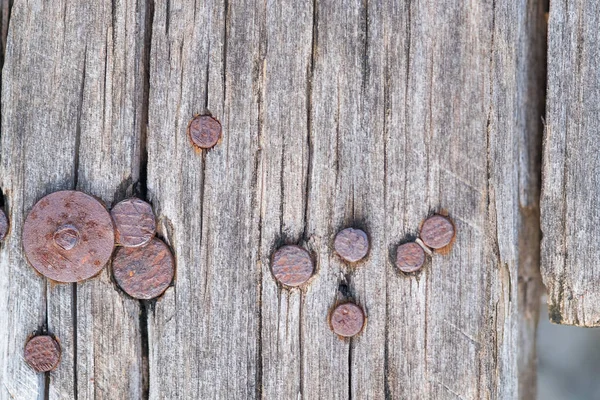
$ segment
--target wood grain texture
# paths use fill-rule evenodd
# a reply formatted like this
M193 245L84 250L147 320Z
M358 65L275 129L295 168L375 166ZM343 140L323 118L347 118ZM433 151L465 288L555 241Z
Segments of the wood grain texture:
M543 279L548 291L549 318L556 323L583 326L600 326L600 290L597 284L600 268L599 262L600 250L597 244L600 237L600 226L598 222L600 214L599 180L600 160L597 148L600 135L598 106L600 97L600 35L598 31L600 20L600 5L594 1L578 0L569 2L563 1L552 2L550 12L548 42L548 84L546 126L544 139L543 186L541 206L543 235L541 268Z
M471 4L458 1L310 1L128 0L109 2L22 0L12 10L3 77L0 184L13 226L0 252L0 339L0 389L0 399L67 398L168 399L191 398L379 399L532 398L535 394L535 325L540 287L536 269L539 257L539 148L544 83L544 0L526 0ZM21 251L20 233L26 212L43 195L63 188L78 188L111 205L137 191L147 195L158 217L158 235L172 247L176 262L176 281L158 301L141 304L122 294L110 280L110 268L81 285L49 285L28 266ZM457 226L457 238L449 254L434 253L420 273L405 276L392 265L397 244L415 237L424 217L443 210ZM272 252L285 243L303 245L315 259L316 273L306 286L286 290L274 281L269 264ZM47 377L35 374L22 362L22 347L28 334L44 327L59 336L64 349L61 367ZM337 301L353 300L365 310L368 324L358 337L341 340L329 329L328 314ZM352 225L369 233L371 248L366 260L347 266L331 249L336 232ZM221 122L224 136L212 150L195 151L187 136L187 124L195 114L211 114Z
M122 2L52 1L17 1L12 10L2 85L2 128L0 181L12 226L11 233L0 251L0 266L4 278L0 287L0 335L4 338L0 352L0 398L32 399L103 398L142 398L144 389L139 303L120 293L111 281L108 266L95 278L80 284L53 284L35 273L25 260L21 248L21 231L24 218L35 202L48 193L62 189L79 189L96 196L108 206L133 192L133 184L139 180L146 80L143 59L146 19L145 2L127 1ZM62 347L62 359L58 369L47 376L36 374L22 360L22 348L28 335L43 328L58 336Z
M543 58L544 10L542 1L499 2L467 6L459 2L288 2L156 1L153 27L148 148L148 194L160 215L160 232L173 247L177 261L177 281L149 315L150 398L174 397L395 398L522 398L530 397L537 302L521 298L540 294L534 271L537 258L540 118L543 111ZM416 234L421 221L433 211L447 210L457 225L458 237L450 255L435 254L418 276L398 274L391 262L396 244ZM270 254L283 243L301 244L313 254L318 272L306 287L290 290L277 286L270 272ZM369 322L360 337L340 341L330 330L326 318L335 301L351 298L366 310ZM373 242L368 258L357 266L346 266L330 250L336 232L347 225L366 228ZM186 135L187 122L197 113L211 113L223 124L223 139L213 150L194 152Z

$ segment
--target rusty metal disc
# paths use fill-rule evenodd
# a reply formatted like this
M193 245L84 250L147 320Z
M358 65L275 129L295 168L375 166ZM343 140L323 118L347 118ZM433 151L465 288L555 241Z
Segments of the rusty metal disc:
M414 242L405 243L397 247L396 264L399 269L404 272L409 273L415 272L421 268L425 261L425 253L422 247L418 244Z
M277 250L272 256L272 272L275 278L280 282L285 285L293 287L301 285L311 277L314 271L314 266L309 253L302 247L294 245L285 245Z
M348 228L339 232L336 236L334 243L334 248L340 257L349 262L356 262L361 260L367 255L369 248L369 242L367 234L360 229Z
M354 336L360 332L364 326L365 316L362 308L355 304L350 302L338 305L331 314L330 322L334 332L340 336L345 337L350 337Z
M222 130L220 122L216 119L207 115L200 116L197 116L191 120L188 129L188 134L193 145L202 149L209 149L216 145L221 136Z
M99 273L111 256L114 246L114 230L112 220L106 208L95 198L79 191L60 191L48 195L36 203L25 220L22 237L25 254L30 264L43 275L58 282L78 282L89 278Z
M9 227L8 219L4 211L0 209L0 241L4 239L8 233Z
M156 231L156 224L155 219L151 205L142 200L135 198L132 198L121 201L112 208L111 212L115 225L115 239L117 244L126 247L138 247L146 245L154 236Z
M425 245L433 249L439 249L444 247L451 243L455 233L454 225L452 223L448 218L440 215L434 215L423 222L420 232L420 237Z
M131 248L122 247L117 250L112 264L114 277L119 286L128 294L134 298L147 300L155 298L159 296L166 290L173 280L175 269L174 259L168 246L164 242L154 237L145 247Z
M37 372L48 372L53 370L59 365L61 354L61 348L57 341L50 336L46 335L32 337L25 345L24 354L25 361Z

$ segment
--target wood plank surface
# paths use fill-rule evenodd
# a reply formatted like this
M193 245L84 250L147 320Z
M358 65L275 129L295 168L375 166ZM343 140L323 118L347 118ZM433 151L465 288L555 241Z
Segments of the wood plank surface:
M402 0L297 1L137 0L87 2L83 0L23 0L12 7L2 82L2 120L0 186L13 228L0 252L0 339L0 387L0 399L60 398L175 399L197 398L370 399L534 398L535 394L535 325L538 303L540 137L543 108L545 23L543 0L496 0L493 4ZM157 216L159 236L171 246L176 260L176 281L159 300L142 304L125 296L110 279L110 264L97 278L75 285L48 285L24 260L20 237L24 216L43 194L72 187L99 197L108 206L135 193L150 200ZM457 238L449 254L433 253L420 273L405 276L393 266L396 245L416 236L421 222L434 212L447 212L457 227ZM272 252L284 243L305 246L315 261L316 275L301 289L286 289L274 282L270 262ZM45 327L60 337L64 356L59 369L46 376L34 374L21 357L26 335ZM365 309L368 324L358 337L342 340L329 329L328 314L337 301L351 299ZM348 266L332 251L335 233L349 225L366 230L372 244L367 258L356 265ZM187 135L188 122L197 114L211 114L223 124L223 138L211 150L194 150Z
M0 181L12 229L0 252L0 267L4 277L0 291L0 333L3 337L0 358L0 398L30 399L107 398L113 399L142 398L144 388L139 303L122 294L111 281L108 267L97 277L80 284L52 284L39 275L27 264L22 253L21 234L24 218L35 202L48 193L63 189L79 189L95 196L109 206L133 192L133 184L139 180L142 125L144 118L145 75L142 50L144 46L145 2L127 1L116 4L111 2L61 1L47 2L33 0L17 2L12 9L2 87L2 128ZM22 354L27 335L45 329L59 338L62 348L62 359L58 369L47 376L37 374L24 363Z
M531 267L536 265L537 199L540 120L543 110L543 2L505 2L468 8L460 3L348 2L295 3L278 1L264 3L156 2L153 29L150 97L148 191L161 216L162 233L173 246L178 262L177 282L150 315L150 397L199 395L203 397L366 398L518 398L520 377L532 366L536 301L517 301L525 292L540 293ZM458 224L458 238L450 255L435 254L422 273L411 277L398 273L389 260L396 244L417 232L420 223L431 211L446 209ZM283 290L272 280L269 255L282 243L300 244L310 250L317 262L317 275L305 289ZM341 341L327 327L328 310L341 296L349 296L364 307L369 317L366 330L356 339ZM346 267L331 251L332 238L339 229L353 224L367 229L373 242L368 260L356 267ZM223 123L223 140L214 149L197 153L191 148L185 133L189 121L196 113L211 113ZM527 312L528 329L522 329L520 312ZM527 356L517 356L522 345Z
M541 270L548 293L549 318L555 323L583 326L600 326L600 289L597 284L600 273L600 249L597 244L600 237L600 227L598 223L600 212L600 190L598 146L600 135L598 105L600 97L600 35L598 28L600 21L600 4L592 0L578 0L569 2L559 1L553 2L550 10L548 44L548 85L546 126L544 139L543 186L541 207L543 236Z

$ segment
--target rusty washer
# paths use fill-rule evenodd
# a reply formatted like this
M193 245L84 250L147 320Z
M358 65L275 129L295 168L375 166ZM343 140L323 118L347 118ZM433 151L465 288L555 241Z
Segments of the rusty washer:
M277 250L272 256L272 272L275 278L284 285L295 287L300 285L307 281L312 275L314 271L314 266L310 254L306 250L299 246L293 245L285 245Z
M367 234L363 231L359 229L347 228L337 233L334 243L335 250L341 258L348 262L356 262L362 259L367 255L369 248L369 242Z
M205 115L194 117L190 122L188 128L188 134L193 145L202 149L209 149L216 145L221 136L222 130L220 122L211 116Z
M0 241L5 239L3 238L5 238L7 234L9 229L9 225L7 217L4 211L0 209Z
M59 365L61 354L61 349L59 343L50 336L46 335L32 337L25 345L24 354L25 361L37 372L48 372L53 370Z
M454 224L446 217L439 215L434 215L423 222L420 232L420 237L425 245L433 249L440 249L450 244L455 234Z
M398 246L396 256L396 265L402 272L409 273L415 272L421 268L425 261L425 253L422 247L418 244L414 242L405 243Z
M333 331L338 335L344 337L352 337L359 333L363 328L365 320L365 316L362 308L355 304L350 302L338 305L331 314L330 320Z
M59 191L46 196L36 203L25 220L22 237L25 255L32 266L43 275L58 282L78 282L89 278L99 273L111 256L114 246L114 230L112 220L107 210L99 201L84 193L76 191Z
M115 205L111 211L112 216L115 224L115 237L117 244L126 247L138 247L146 245L154 236L156 231L156 223L152 208L148 203L136 198L131 198L122 201Z
M122 289L133 298L147 300L155 298L159 296L166 290L173 280L175 269L174 259L168 246L164 242L154 237L147 246L135 248L120 247L116 252L113 262L113 272L115 280Z

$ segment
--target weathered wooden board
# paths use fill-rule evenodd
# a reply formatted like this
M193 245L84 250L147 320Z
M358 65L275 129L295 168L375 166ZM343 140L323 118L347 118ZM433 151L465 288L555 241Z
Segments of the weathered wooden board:
M539 148L544 83L544 1L499 1L468 6L459 1L242 1L176 0L99 2L23 0L13 7L2 87L1 186L14 229L0 252L0 329L0 374L0 398L362 398L530 398L534 397L535 323L537 314L539 239ZM77 188L100 197L108 206L133 193L136 184L152 203L159 220L159 235L172 247L177 263L176 281L158 301L142 305L117 291L108 268L96 279L77 285L48 285L24 262L19 235L25 214L42 195L61 188ZM420 274L407 276L393 266L395 245L417 234L420 222L432 212L446 210L457 225L457 239L450 254L433 254ZM284 242L302 245L313 254L318 274L302 289L287 290L275 284L270 269L271 253ZM60 336L65 351L61 366L45 380L26 367L21 356L26 335L45 325ZM327 319L330 308L341 298L352 298L365 309L369 321L360 336L342 341L331 332ZM372 244L367 260L347 267L331 250L335 233L348 225L367 230ZM214 149L194 151L185 132L194 114L209 114L222 121L223 138Z
M189 1L155 3L150 80L148 192L162 220L162 233L173 246L178 262L177 282L149 316L150 398L170 396L296 398L516 398L519 394L519 375L526 377L522 396L531 395L531 372L536 302L519 297L539 293L535 278L539 224L537 207L539 139L543 92L544 2L501 2L469 8L458 2L298 2L236 3ZM460 234L450 255L436 254L419 276L403 276L389 262L395 244L416 233L420 223L431 211L446 209L456 222ZM271 252L284 242L307 246L318 262L318 275L303 290L283 290L272 280L269 263ZM341 292L354 298L368 311L368 326L359 338L342 342L328 329L327 314ZM330 250L335 232L350 224L367 228L373 243L368 260L355 268L345 267ZM187 123L196 113L211 113L223 123L223 141L211 151L194 152L186 136Z
M548 293L549 318L555 323L585 326L600 326L600 289L597 284L600 271L600 248L598 244L600 233L599 215L600 211L600 159L598 149L600 138L599 112L600 88L600 4L592 0L578 0L568 2L560 1L552 2L549 21L548 48L548 84L546 126L544 139L543 182L541 207L543 232L541 270Z
M0 398L30 399L103 398L141 398L144 390L139 302L127 298L115 289L107 268L96 278L80 284L51 284L34 272L24 259L20 237L24 218L35 202L48 193L61 189L79 189L96 196L108 206L132 193L133 183L139 180L143 125L145 121L145 78L144 66L145 2L129 1L114 3L64 0L49 2L33 0L16 2L12 10L2 85L2 128L0 181L12 229L0 252L0 267L3 278L0 289ZM34 373L22 360L23 347L28 334L46 329L60 339L63 351L60 367L46 377Z

